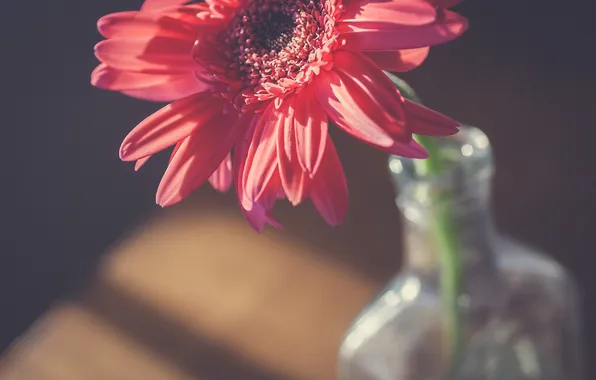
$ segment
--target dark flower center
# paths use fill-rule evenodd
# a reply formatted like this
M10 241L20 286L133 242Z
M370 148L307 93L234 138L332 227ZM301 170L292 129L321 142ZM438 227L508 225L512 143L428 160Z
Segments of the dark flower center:
M253 28L252 46L257 50L261 50L267 52L273 51L278 53L284 49L292 40L294 36L295 23L294 16L284 13L274 11L259 15L262 21L256 24Z
M243 83L251 85L268 82L276 82L282 78L291 78L306 64L315 59L315 52L321 45L323 26L323 20L320 1L312 0L251 0L244 9L231 22L225 33L225 43L226 55L230 62L230 68Z

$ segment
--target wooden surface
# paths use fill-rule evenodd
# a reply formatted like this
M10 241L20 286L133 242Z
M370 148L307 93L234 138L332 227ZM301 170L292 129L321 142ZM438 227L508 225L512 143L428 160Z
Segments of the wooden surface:
M271 231L264 235L256 235L238 215L223 213L200 215L193 211L178 209L163 213L126 239L107 255L90 287L77 299L52 307L9 352L0 366L0 380L159 379L271 379L326 380L334 378L338 346L347 327L358 311L382 284L363 276L338 262L322 259L313 247L286 241L287 235Z
M63 304L52 309L37 322L28 335L16 344L0 366L0 377L4 380L68 380L72 379L83 380L132 379L155 380L186 380L195 379L147 348L132 339L108 321L83 307L75 304Z

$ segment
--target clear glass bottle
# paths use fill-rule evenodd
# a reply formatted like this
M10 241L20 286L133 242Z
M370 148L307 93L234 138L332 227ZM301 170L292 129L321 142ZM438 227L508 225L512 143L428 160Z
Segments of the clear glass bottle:
M403 268L380 295L359 315L349 330L340 348L339 368L340 380L433 380L454 379L477 380L581 380L581 370L577 293L572 280L563 268L547 256L497 233L492 224L489 196L493 168L489 139L477 128L465 127L456 135L439 141L439 152L447 167L441 175L417 176L413 160L396 157L390 157L389 168L399 191L397 203L403 215L405 255ZM459 360L452 366L447 319L448 310L441 295L438 250L430 228L433 216L445 206L452 210L451 222L456 226L461 268L461 282L457 305L460 317L461 341ZM446 191L451 195L443 198L434 195Z

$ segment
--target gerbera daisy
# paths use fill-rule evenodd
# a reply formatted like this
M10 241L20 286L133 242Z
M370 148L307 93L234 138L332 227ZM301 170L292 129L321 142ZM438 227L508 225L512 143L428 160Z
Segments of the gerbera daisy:
M184 0L146 0L141 10L111 14L99 19L98 30L107 39L96 44L95 53L101 63L92 74L92 83L96 86L147 100L172 102L138 124L125 139L119 152L123 161L136 161L136 170L154 154L170 146L175 146L168 166L157 190L157 203L163 206L173 205L186 197L207 180L219 191L226 191L234 182L240 205L252 226L260 231L266 223L278 225L269 212L277 199L286 198L295 206L308 197L331 226L341 223L347 212L348 194L342 166L328 132L330 122L359 139L388 153L415 158L426 158L426 151L412 138L412 134L440 136L456 133L458 122L404 99L382 70L407 71L422 63L430 47L456 38L466 30L467 22L463 17L444 8L458 1L427 0L213 0L192 4Z

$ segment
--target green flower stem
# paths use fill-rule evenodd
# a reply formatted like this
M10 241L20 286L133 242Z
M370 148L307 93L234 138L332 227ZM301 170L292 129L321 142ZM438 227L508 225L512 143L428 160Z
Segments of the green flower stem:
M440 269L440 284L444 305L447 312L450 349L450 372L456 371L460 359L462 335L460 311L458 300L461 290L461 283L462 273L458 232L454 222L453 211L449 199L451 195L447 192L436 194L435 202L438 206L433 208L434 214L430 222L431 233L434 239L435 247L438 252ZM429 158L415 161L415 169L418 175L422 176L431 175L439 175L443 170L443 164L436 139L430 137L417 135L416 140L428 150Z
M433 216L431 222L431 232L434 239L434 243L439 255L440 277L440 286L445 307L447 311L448 320L450 351L450 375L454 375L460 360L462 341L461 317L458 299L461 292L462 267L460 254L461 250L457 228L454 219L452 205L449 199L451 194L447 191L435 195L434 203L439 206L433 208ZM435 138L417 135L415 139L428 151L429 155L428 159L414 161L416 173L419 177L440 175L444 171L444 166L439 145ZM385 72L406 99L419 103L422 103L414 90L404 81L390 73Z

